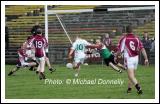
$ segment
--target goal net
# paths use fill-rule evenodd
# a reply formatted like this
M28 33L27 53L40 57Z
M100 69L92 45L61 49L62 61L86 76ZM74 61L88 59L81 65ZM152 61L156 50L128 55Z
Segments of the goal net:
M74 40L74 36L78 35L85 39L89 42L93 43L97 39L102 39L105 33L109 33L111 37L113 39L113 44L117 44L119 38L117 34L121 35L127 25L132 24L133 27L136 27L142 25L151 18L147 15L151 15L150 14L154 8L155 7L136 7L116 8L109 8L105 10L107 11L95 11L92 9L88 9L68 10L47 10L47 6L46 5L45 14L45 33L49 43L49 57L52 63L59 63L66 62L65 59L67 56L68 52L68 48L70 48ZM95 53L88 56L91 60L87 60L87 61L92 62L98 62L97 60L101 61L99 53Z
M93 9L80 9L78 10L48 10L47 13L47 21L46 26L48 31L45 33L48 33L49 49L49 57L51 57L51 62L61 63L62 62L66 62L65 58L67 57L68 51L72 44L76 35L78 35L89 42L93 44L96 39L101 39L101 36L105 33L109 31L105 28L107 24L106 25L102 18L106 15L104 13L100 13L98 14L93 12ZM87 55L88 59L87 58L87 62L90 62L101 61L99 53L95 51L94 54ZM89 49L85 51L91 51L91 49Z

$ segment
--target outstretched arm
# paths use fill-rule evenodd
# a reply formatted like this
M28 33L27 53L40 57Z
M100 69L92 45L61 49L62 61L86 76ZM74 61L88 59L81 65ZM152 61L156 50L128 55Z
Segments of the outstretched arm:
M86 48L96 48L100 49L102 46L102 44L97 45L94 44L86 46Z
M144 48L142 48L141 51L143 55L145 60L144 63L146 65L148 65L149 64L148 59L146 52Z
M74 51L74 49L70 49L70 51L68 57L70 60L72 57L72 55Z

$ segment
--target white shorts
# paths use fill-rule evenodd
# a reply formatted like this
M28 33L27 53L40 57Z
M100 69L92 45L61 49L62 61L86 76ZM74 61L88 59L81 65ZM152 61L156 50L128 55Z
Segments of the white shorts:
M124 57L124 65L129 69L131 69L136 70L138 65L138 56L134 56L136 57Z
M86 58L74 58L74 60L75 64L79 63L83 64L85 59Z
M37 62L40 63L40 61L45 61L45 56L40 58L36 57Z
M30 63L26 62L21 62L21 65L22 67L29 66Z
M19 56L18 60L18 64L15 66L20 67L24 67L29 65L29 63L27 62L25 62L25 57L23 56L18 52L18 56Z
M25 61L23 57L19 57L19 63L18 61L17 67L24 67L29 65L31 63L25 62Z
M32 55L32 51L31 50L27 50L26 52L27 56L31 56Z
M27 50L26 53L28 57L26 57L26 60L31 59L35 60L35 53L31 50Z

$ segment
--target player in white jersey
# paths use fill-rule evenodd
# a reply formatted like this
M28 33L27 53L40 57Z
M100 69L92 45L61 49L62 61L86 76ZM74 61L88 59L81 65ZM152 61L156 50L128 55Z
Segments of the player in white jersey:
M72 45L72 47L69 53L69 58L72 58L72 54L74 53L74 63L73 68L76 70L75 77L77 77L79 73L81 63L82 65L86 57L86 56L85 52L86 46L91 45L90 43L83 39L82 39L78 36L77 36L75 41Z

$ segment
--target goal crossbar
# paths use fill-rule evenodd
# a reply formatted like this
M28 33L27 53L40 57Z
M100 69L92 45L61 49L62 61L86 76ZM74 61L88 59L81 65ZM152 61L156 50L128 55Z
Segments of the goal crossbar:
M49 10L47 9L47 5L45 5L45 36L48 42L48 15L52 14L56 15L57 18L61 25L63 29L71 44L72 44L72 42L68 34L68 33L65 28L64 25L61 20L59 16L58 15L58 14L65 13L80 13L89 12L93 12L93 9L83 9L69 10Z
M47 14L52 14L65 13L76 13L89 12L93 12L93 9L78 9L74 10L49 10L48 9Z
M155 6L150 6L146 7L131 7L117 8L108 8L108 11L123 11L136 10L151 10L155 9Z
M45 36L48 42L48 15L53 14L55 14L63 29L71 44L72 44L71 40L67 32L64 27L62 22L58 15L58 14L65 13L63 14L68 13L80 13L91 12L89 13L94 12L94 9L82 9L68 10L49 10L47 9L47 5L45 5ZM153 6L149 6L147 7L131 7L117 8L107 8L106 11L120 11L135 10L149 10L150 9L151 10L156 8Z

